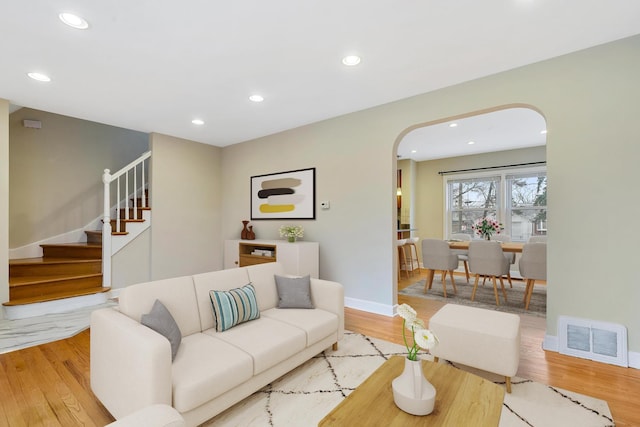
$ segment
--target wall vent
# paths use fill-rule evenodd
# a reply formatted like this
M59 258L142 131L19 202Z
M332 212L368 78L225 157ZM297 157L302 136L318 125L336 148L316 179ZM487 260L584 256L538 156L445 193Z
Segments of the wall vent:
M623 325L565 316L559 316L558 325L559 353L625 367L628 367L627 334L627 330Z

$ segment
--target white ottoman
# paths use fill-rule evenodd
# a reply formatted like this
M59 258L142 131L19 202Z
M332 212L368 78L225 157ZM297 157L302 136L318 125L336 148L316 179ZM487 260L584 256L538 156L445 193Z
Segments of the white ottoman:
M170 406L162 404L154 404L146 407L119 419L107 425L106 427L139 427L143 426L148 427L183 427L186 425L184 419L177 410Z
M430 351L436 361L440 358L497 374L505 376L507 392L511 393L511 377L515 375L518 370L520 350L520 317L514 314L453 304L447 304L431 317L428 328L435 333L439 340L438 345Z

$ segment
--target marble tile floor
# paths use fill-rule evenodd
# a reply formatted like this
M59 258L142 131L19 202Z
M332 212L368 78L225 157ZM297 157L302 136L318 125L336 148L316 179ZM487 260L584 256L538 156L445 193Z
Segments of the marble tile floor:
M67 312L55 313L15 320L0 320L0 354L70 337L88 328L90 323L90 315L93 310L117 305L116 301L110 300L105 303L75 309Z

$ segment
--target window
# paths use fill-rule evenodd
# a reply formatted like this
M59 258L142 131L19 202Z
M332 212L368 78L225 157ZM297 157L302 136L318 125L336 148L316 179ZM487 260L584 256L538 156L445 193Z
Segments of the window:
M507 198L510 202L507 207L505 219L508 223L508 227L513 240L518 241L526 241L533 235L546 235L546 221L547 211L546 207L547 185L546 173L531 173L527 174L507 175L506 179L508 193Z
M480 173L472 175L446 177L445 182L447 203L446 204L446 237L458 232L473 235L472 224L481 217L492 217L498 219L505 227L504 233L510 235L513 241L527 241L531 235L546 235L546 205L547 185L546 170L542 168L527 170L506 170L499 174Z

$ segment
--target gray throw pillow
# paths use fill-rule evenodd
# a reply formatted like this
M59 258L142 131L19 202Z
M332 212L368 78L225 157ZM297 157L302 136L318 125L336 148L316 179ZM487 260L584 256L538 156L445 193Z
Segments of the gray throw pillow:
M157 332L167 338L170 342L172 355L172 362L175 358L182 339L181 332L173 317L165 306L160 301L156 299L150 313L141 315L141 323Z
M278 308L298 308L311 309L315 308L312 302L311 296L310 279L310 275L302 277L287 277L275 275L278 297Z

